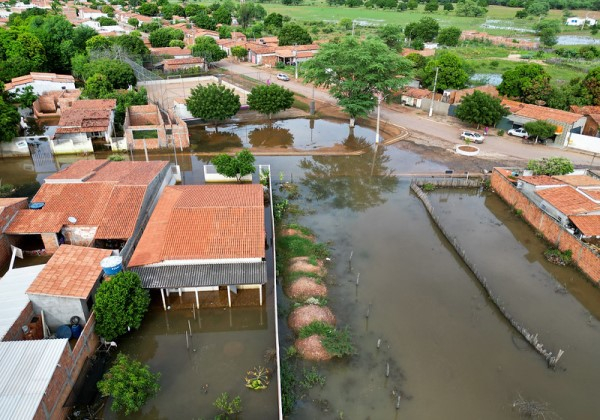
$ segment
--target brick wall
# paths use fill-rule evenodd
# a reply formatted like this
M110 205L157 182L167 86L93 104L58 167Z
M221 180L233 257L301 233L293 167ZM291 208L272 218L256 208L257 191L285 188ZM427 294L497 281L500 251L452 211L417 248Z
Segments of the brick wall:
M23 339L23 332L21 327L24 325L28 325L34 314L33 306L31 302L29 302L26 307L21 313L17 319L10 328L2 339L2 341L19 341Z
M57 237L57 235L53 233L42 233L41 235L45 250L47 255L51 255L58 250L59 245Z
M62 228L61 232L65 238L65 242L72 245L83 246L91 246L95 236L97 230L96 226L68 226Z
M7 225L12 219L18 210L27 208L27 199L25 198L20 202L16 203L10 206L6 206L0 213L0 267L10 264L10 259L12 254L10 248L10 243L6 235L2 233Z
M571 250L574 263L595 283L600 282L600 256L587 245L565 230L552 218L540 209L514 186L507 178L494 168L491 179L491 183L492 187L501 198L514 208L522 211L522 216L532 227L538 231L551 243L562 251Z

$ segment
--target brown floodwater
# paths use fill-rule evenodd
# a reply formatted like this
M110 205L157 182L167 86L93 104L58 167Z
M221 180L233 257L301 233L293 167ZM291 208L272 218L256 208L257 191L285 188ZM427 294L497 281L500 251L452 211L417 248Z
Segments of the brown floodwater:
M441 219L469 254L511 313L552 350L566 350L555 371L547 369L544 360L527 346L484 295L480 286L431 221L420 201L409 191L409 180L390 175L394 172L444 171L446 167L422 159L419 155L394 148L379 148L361 156L281 157L258 157L256 163L271 164L273 179L299 182L301 197L293 202L306 211L289 217L312 228L320 240L330 243L332 252L328 276L329 302L340 326L349 326L356 349L355 356L314 365L327 379L325 386L302 391L292 419L402 419L496 419L519 418L511 403L518 397L548 403L548 409L565 419L597 418L600 400L594 396L600 383L600 367L594 360L600 345L600 293L574 269L549 265L541 255L547 246L497 196L472 190L438 190L429 195ZM243 378L247 369L266 364L264 354L273 344L275 308L202 309L195 320L190 309L164 312L156 300L141 329L119 342L119 349L133 355L162 373L160 394L146 405L138 418L212 418L217 412L212 404L221 391L242 396L243 418L275 419L277 409L271 406L276 390L273 384L265 391L255 392L245 388ZM26 182L42 181L44 174L23 170L24 160L4 160L0 162L0 178ZM202 183L202 159L178 155L186 184ZM294 343L284 318L289 303L284 298L279 309L281 348ZM189 320L193 331L190 351L186 349L185 335ZM292 360L299 371L313 364ZM401 395L400 408L396 409L397 395ZM351 268L347 259L353 253Z

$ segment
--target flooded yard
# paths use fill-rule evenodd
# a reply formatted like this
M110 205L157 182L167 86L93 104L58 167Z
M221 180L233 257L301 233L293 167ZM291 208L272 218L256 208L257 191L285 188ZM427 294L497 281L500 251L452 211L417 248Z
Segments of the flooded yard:
M360 156L257 157L257 163L271 165L276 191L279 178L299 184L300 197L291 201L303 211L289 217L310 228L331 247L328 282L329 304L341 327L349 326L357 352L352 357L314 365L326 379L326 385L302 392L292 419L482 418L493 419L520 418L511 405L517 397L548 403L548 409L561 418L596 418L600 402L595 396L600 381L600 368L594 360L600 345L600 292L573 269L549 265L542 255L547 246L495 195L474 190L437 190L429 195L446 228L454 234L515 316L552 349L567 351L555 371L549 370L542 358L525 344L485 296L479 284L436 228L419 199L409 191L410 179L396 177L392 173L444 171L449 168L402 149L378 147ZM119 350L133 355L161 374L161 390L136 418L211 418L218 413L212 403L221 392L242 396L243 419L271 419L277 416L276 407L271 406L276 390L274 379L267 390L257 392L244 388L244 371L259 365L273 367L267 356L272 348L276 313L280 316L279 332L282 354L295 338L286 325L289 302L284 298L277 313L273 307L207 308L194 312L175 306L178 296L171 295L174 307L166 313L156 299L140 330L119 341ZM0 178L14 182L40 182L45 174L23 169L23 160L3 160L0 169ZM202 182L202 160L190 154L177 156L186 185ZM309 120L299 120L302 130L289 125L273 126L292 133L294 147L311 147ZM254 147L245 126L230 129L237 137L233 142ZM196 150L217 151L223 146L219 140L209 144L195 136ZM313 365L293 358L287 361L299 371ZM191 328L193 333L188 351L184 333ZM318 139L328 138L326 123L321 130ZM343 136L323 141L344 142ZM266 302L272 302L272 291L267 293ZM269 142L268 135L256 143Z

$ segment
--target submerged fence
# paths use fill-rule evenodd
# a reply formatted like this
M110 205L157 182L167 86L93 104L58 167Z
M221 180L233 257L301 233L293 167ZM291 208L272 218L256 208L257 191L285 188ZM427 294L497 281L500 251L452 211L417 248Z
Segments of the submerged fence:
M411 184L411 189L419 198L422 201L430 216L439 229L479 282L485 291L487 295L505 318L537 352L545 358L550 368L554 368L565 351L559 349L558 354L554 356L551 351L545 349L543 344L538 339L538 334L532 334L519 322L510 314L498 296L494 294L485 277L484 278L475 265L468 257L465 252L456 239L450 235L440 222L427 196L414 180Z

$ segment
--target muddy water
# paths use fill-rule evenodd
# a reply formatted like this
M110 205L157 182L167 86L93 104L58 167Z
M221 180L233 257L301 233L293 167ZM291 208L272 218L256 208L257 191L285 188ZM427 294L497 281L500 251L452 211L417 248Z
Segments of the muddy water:
M330 304L341 326L350 326L358 353L350 358L319 364L318 369L327 379L326 387L304 392L292 419L345 418L355 419L424 418L498 419L519 418L510 405L517 396L546 402L562 418L596 418L600 404L594 393L600 382L600 372L594 357L600 345L599 314L600 302L598 290L588 285L575 270L548 265L540 255L546 246L495 197L467 192L435 191L431 199L450 231L454 233L515 315L550 348L567 350L556 372L547 369L543 360L516 337L512 329L484 297L478 284L433 225L419 200L409 190L409 181L390 176L390 172L444 171L445 167L422 159L419 155L392 148L380 148L360 156L303 158L299 157L259 157L258 163L271 163L274 179L299 181L302 195L298 202L308 213L294 217L313 228L321 241L332 241L329 284ZM120 349L135 355L162 374L160 394L145 407L140 418L185 418L212 417L217 413L212 404L219 392L241 395L245 418L275 418L275 413L265 401L272 401L272 394L251 392L243 387L244 371L232 365L248 368L261 364L274 323L273 314L258 308L203 310L196 322L191 311L175 310L165 313L160 306L153 308L140 331L120 343ZM185 183L201 183L202 160L179 156ZM0 166L0 176L35 181L39 175L24 175L5 159ZM190 319L194 334L189 353L185 347L185 330ZM283 348L293 342L284 321L280 328ZM555 293L560 283L568 290L569 294ZM401 395L400 410L396 410L397 395ZM352 267L347 259L353 250ZM358 289L354 280L361 273ZM378 338L382 340L381 349L376 348ZM384 376L389 362L390 376Z

